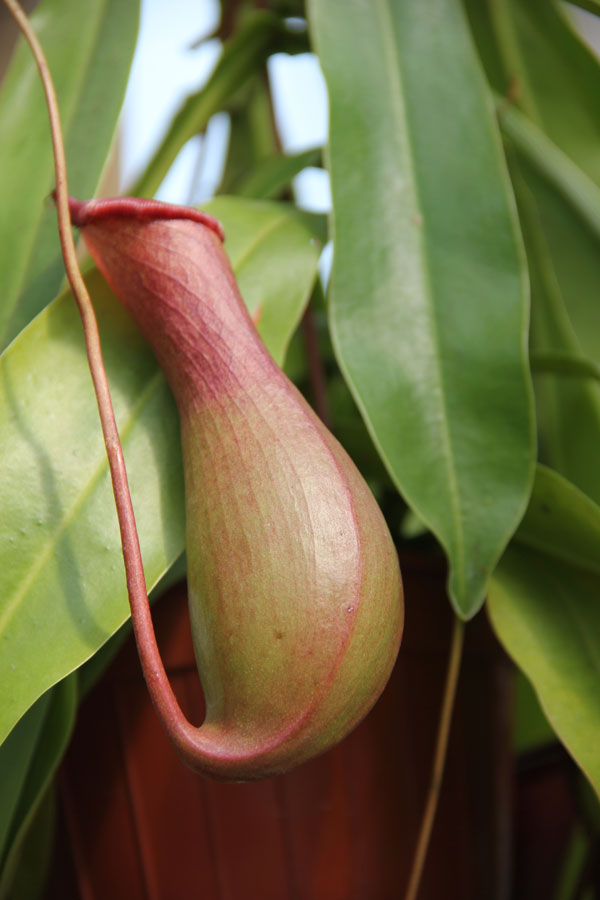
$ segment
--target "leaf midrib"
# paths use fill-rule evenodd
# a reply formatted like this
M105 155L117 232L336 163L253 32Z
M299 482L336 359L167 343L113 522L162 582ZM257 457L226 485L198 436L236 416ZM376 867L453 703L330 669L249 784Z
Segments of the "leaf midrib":
M439 404L442 414L438 419L441 423L439 430L442 445L445 450L443 457L446 463L447 483L456 542L455 549L462 599L465 595L465 540L462 525L460 496L455 458L447 410L448 406L440 361L440 330L436 315L430 278L430 268L428 264L430 255L427 237L427 217L425 216L421 232L423 236L421 241L426 305L435 349L433 373L437 383ZM400 132L403 125L407 136L406 145L407 155L417 208L422 209L418 172L414 157L408 105L401 101L404 96L401 59L395 42L392 37L395 33L395 27L388 0L375 0L377 19L381 34L381 42L384 49L384 65L389 74L390 100L389 109L393 117L399 124ZM428 525L428 516L419 511Z

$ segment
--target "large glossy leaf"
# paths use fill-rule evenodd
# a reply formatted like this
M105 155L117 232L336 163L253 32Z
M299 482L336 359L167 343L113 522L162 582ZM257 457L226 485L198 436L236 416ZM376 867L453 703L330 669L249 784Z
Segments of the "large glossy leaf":
M44 201L54 187L54 170L48 118L39 77L29 49L21 41L2 86L0 105L0 348L4 347L33 316L56 295L64 276L53 204ZM42 0L31 19L46 52L58 95L65 141L71 193L84 197L91 196L97 186L112 140L124 92L136 39L139 3L135 0L88 0L79 4L66 0Z
M513 542L503 557L492 579L488 605L492 624L508 652L532 682L546 715L559 736L600 793L600 602L600 508L567 481L551 471L539 468L530 507Z
M546 0L466 0L484 62L493 84L500 93L509 95L535 123L545 130L552 140L594 180L600 184L600 156L597 151L600 138L600 118L597 113L600 102L600 69L594 55L580 40L559 3Z
M389 471L404 496L443 544L451 561L450 594L460 616L471 616L483 601L489 575L525 509L531 480L533 455L531 395L525 352L528 311L522 257L505 170L484 83L458 0L436 0L432 3L382 0L372 3L310 0L311 24L330 94L331 113L329 158L333 198L334 260L330 292L331 324L338 358Z
M0 629L3 651L0 657L0 715L3 737L38 695L78 665L103 644L126 616L119 538L95 404L81 342L81 330L71 297L65 294L38 317L5 352L0 363L0 431L3 522L0 532ZM151 354L98 274L88 280L101 325L106 362L128 467L148 582L151 587L183 547L181 467L172 464L177 457L178 421L167 390Z
M0 357L0 503L3 512L0 532L0 740L4 738L27 708L49 687L90 657L126 619L128 612L119 539L110 484L78 319L72 299L67 293L40 314ZM177 415L164 379L133 325L96 272L87 277L101 327L106 364L128 467L148 585L152 586L184 550L183 491ZM316 273L318 250L307 227L290 227L290 220L302 222L289 207L229 199L210 209L220 215L230 236L233 261L270 326L266 338L281 353L290 327L288 315L295 321L303 299L309 296ZM271 305L281 304L287 315L271 312Z

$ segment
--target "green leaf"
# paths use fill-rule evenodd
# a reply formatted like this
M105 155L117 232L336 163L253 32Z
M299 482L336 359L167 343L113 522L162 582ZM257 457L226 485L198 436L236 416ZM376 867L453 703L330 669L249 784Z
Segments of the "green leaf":
M94 396L81 339L81 328L70 293L63 295L31 323L0 359L0 443L3 461L1 495L4 515L0 536L0 627L3 651L0 657L0 737L4 736L37 696L80 664L105 642L127 615L120 544ZM184 528L180 519L183 489L180 466L166 464L178 450L178 421L167 390L152 355L96 271L86 278L100 322L106 363L131 483L148 583L151 587L182 549Z
M584 357L574 355L566 351L535 351L530 354L530 361L533 372L590 379L600 381L600 365Z
M306 37L289 29L284 19L272 12L258 12L247 17L239 29L225 45L214 71L206 84L201 90L187 98L175 116L168 130L143 174L130 192L135 195L147 197L155 194L180 150L188 140L205 129L211 117L226 106L231 99L263 66L269 56L278 51L296 52L306 49Z
M404 497L441 541L451 561L450 594L459 615L470 617L482 604L489 576L525 509L532 475L533 449L531 389L525 355L528 314L523 263L506 173L485 87L459 0L439 0L425 4L380 0L368 5L357 1L310 0L311 24L330 94L331 120L329 152L333 200L334 261L330 289L331 326L338 360L387 467Z
M6 897L0 886L0 900L41 900L52 859L54 844L56 816L56 787L52 784L36 807L32 820L22 840L10 881L10 888Z
M47 199L54 186L54 169L48 117L38 73L29 50L21 40L2 86L0 97L0 265L0 350L57 294L64 277L54 207ZM46 53L57 91L66 148L70 190L75 196L92 196L100 178L113 137L136 41L139 5L137 1L123 3L119 0L91 0L74 4L69 0L43 0L30 18Z
M129 618L92 657L80 667L77 673L79 697L82 701L108 668L128 637L132 632L131 622ZM185 579L187 568L186 554L184 552L173 564L163 577L149 594L149 601L151 605L159 599L171 586Z
M23 714L45 690L87 660L129 616L114 503L78 318L71 296L66 293L40 314L0 357L0 504L2 508L0 546L0 742ZM183 486L177 414L169 391L152 355L123 309L95 271L87 278L98 316L106 365L129 474L148 586L152 587L184 550ZM223 198L209 208L223 220L234 265L239 270L242 289L252 294L252 304L263 307L264 335L269 347L280 355L316 276L318 252L302 217L286 206Z
M483 60L493 85L499 93L510 95L533 122L543 129L555 144L585 171L591 179L600 185L600 156L597 151L600 140L600 118L597 113L600 97L600 67L591 50L583 44L560 5L550 0L467 0ZM498 57L503 70L499 72ZM489 47L495 41L495 50Z
M581 351L595 363L600 363L600 305L598 301L598 286L600 282L600 230L594 231L571 204L551 183L531 169L521 166L530 191L535 200L539 217L564 305Z
M267 81L262 70L255 74L246 84L243 90L236 92L225 108L230 120L230 130L227 156L218 193L237 194L235 184L261 161L270 157L278 150L277 134L274 128L273 109Z
M600 279L600 189L534 126L513 110L510 115L503 113L500 118L502 129L518 153L519 169L537 209L538 224L543 232L568 317L584 352L593 359L600 361L600 307L597 302L597 292Z
M583 817L579 816L571 831L562 861L560 875L554 896L554 900L572 900L580 891L581 886L585 883L589 869L589 861L593 845L594 837L586 820L585 826L582 822ZM589 891L587 900L591 900Z
M528 512L493 576L490 588L488 607L492 623L505 648L532 683L547 717L554 729L596 789L600 792L600 608L598 601L600 587L600 508L564 479L549 470L539 467Z
M585 494L556 472L542 465L538 465L529 506L514 538L518 543L547 554L577 568L587 570L591 573L600 576L600 507Z
M258 316L258 330L278 365L282 366L290 339L298 324L311 292L322 245L318 237L318 218L297 211L292 212L290 207L265 201L242 201L238 198L219 196L206 205L206 210L226 224L226 249L236 274L241 293L251 314ZM286 285L285 291L280 290L282 283Z
M12 791L12 778L16 775L19 780L18 803L11 805L11 819L1 860L2 864L0 879L0 898L7 896L19 864L19 859L30 828L34 821L36 812L49 786L52 776L64 753L74 724L77 702L77 683L75 677L69 677L54 687L31 708L0 749L0 778L3 783L1 795L4 799L6 789ZM19 765L16 756L19 750L27 760L27 766ZM31 720L35 720L36 737L32 735ZM37 725L41 719L41 728Z
M541 458L600 503L600 470L597 457L597 447L600 442L600 392L598 384L591 380L559 377L536 379ZM544 220L533 196L520 172L513 165L513 178L528 255L532 294L532 315L531 346L534 351L550 351L582 357L582 350L569 318L555 269L554 256L549 248L543 224Z
M39 698L23 717L6 740L0 747L0 795L2 799L0 806L0 867L7 854L7 850L10 845L11 827L15 819L15 815L37 744L42 733L52 695L52 690Z
M576 6L596 16L600 16L600 0L570 0L568 5L572 6Z
M600 188L534 125L514 109L503 108L499 117L511 151L513 177L527 249L532 287L532 324L531 345L534 353L579 356L582 364L594 366L583 354L600 361L600 311L597 300L600 277ZM600 497L600 475L595 447L600 440L600 393L593 381L544 377L535 381L541 444L541 457L598 501Z
M517 672L515 687L515 705L513 731L513 743L516 754L521 754L547 744L556 742L556 736L541 708L536 694L530 682L521 672Z
M519 152L519 156L528 162L530 167L547 182L551 184L554 190L587 225L596 238L600 238L600 189L592 179L537 127L515 109L510 106L499 104L498 109L499 120L503 132Z
M497 634L508 652L534 685L543 709L556 732L596 789L600 792L600 655L600 605L597 600L600 584L598 577L532 550L513 545L507 552L493 577L489 597L490 618Z
M261 161L254 169L238 182L234 189L235 193L241 196L269 199L277 197L290 183L295 176L306 167L319 165L322 156L320 148L293 155L277 154Z

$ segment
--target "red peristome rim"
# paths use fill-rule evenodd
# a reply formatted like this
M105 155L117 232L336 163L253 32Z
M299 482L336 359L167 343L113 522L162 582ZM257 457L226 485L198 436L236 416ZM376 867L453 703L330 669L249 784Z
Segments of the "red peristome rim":
M121 197L86 201L79 201L73 198L69 198L69 206L72 224L80 228L99 219L116 216L131 217L143 220L150 219L162 219L166 220L185 219L197 222L213 230L223 242L225 233L220 222L213 217L197 209L166 203L152 199Z

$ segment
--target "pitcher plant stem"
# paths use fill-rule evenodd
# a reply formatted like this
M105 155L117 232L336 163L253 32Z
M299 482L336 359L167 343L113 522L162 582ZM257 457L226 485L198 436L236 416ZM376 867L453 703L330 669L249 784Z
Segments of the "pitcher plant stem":
M403 900L417 900L422 875L435 819L443 776L461 663L464 640L464 622L455 616L454 621L446 676L430 782L407 888Z

